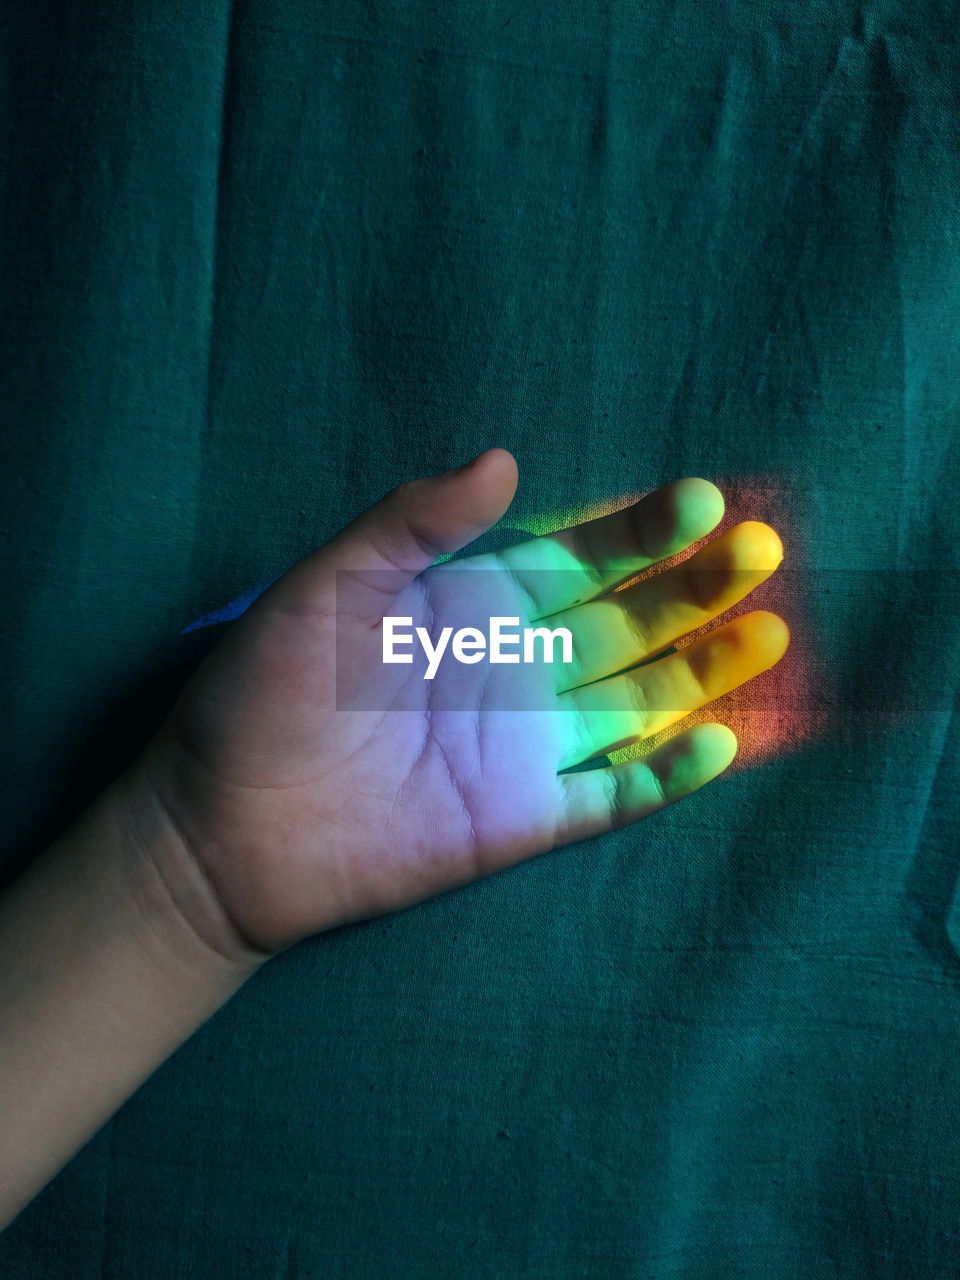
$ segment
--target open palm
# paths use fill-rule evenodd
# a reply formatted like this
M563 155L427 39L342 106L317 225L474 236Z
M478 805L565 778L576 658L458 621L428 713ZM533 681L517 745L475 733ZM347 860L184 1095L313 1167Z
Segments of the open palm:
M614 592L617 587L708 534L723 517L722 495L707 480L681 479L619 512L493 553L433 565L437 557L465 546L502 516L516 489L516 464L505 450L491 450L458 472L401 486L268 589L230 629L197 669L142 761L191 869L202 877L237 941L271 954L321 929L391 911L553 848L633 822L701 787L731 763L737 740L723 725L700 725L679 734L640 761L570 773L569 767L657 732L776 663L789 643L785 623L766 611L741 615L679 651L648 660L726 610L772 573L783 555L778 537L767 525L744 522L709 542L681 564ZM524 663L457 662L448 648L432 679L424 679L424 661L383 663L383 617L408 619L435 643L444 627L484 626L494 617L516 618L512 632L536 626L569 630L573 661Z

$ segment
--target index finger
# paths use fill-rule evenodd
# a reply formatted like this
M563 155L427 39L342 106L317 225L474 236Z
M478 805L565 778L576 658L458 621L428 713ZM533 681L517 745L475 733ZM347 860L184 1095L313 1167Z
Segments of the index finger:
M490 565L507 571L527 597L532 621L599 596L626 579L683 550L715 528L724 515L724 500L719 488L703 478L683 478L651 492L637 502L612 513L532 539L489 554Z

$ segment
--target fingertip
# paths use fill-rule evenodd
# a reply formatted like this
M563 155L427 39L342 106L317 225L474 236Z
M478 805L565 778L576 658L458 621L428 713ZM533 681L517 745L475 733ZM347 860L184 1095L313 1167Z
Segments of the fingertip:
M784 553L782 541L776 531L765 523L757 521L742 521L729 531L730 542L739 568L767 572L771 572L778 567L782 560Z
M486 487L492 487L497 493L498 497L508 493L510 502L516 491L518 480L518 466L515 458L507 449L495 447L484 451L467 463L445 474L441 479L451 478L462 479L468 475L472 483L480 483Z
M739 745L736 735L728 726L717 722L711 722L696 726L689 732L693 742L693 750L703 768L705 779L709 780L725 770L732 762L736 756Z
M493 447L485 450L468 462L446 474L453 476L469 472L475 475L481 472L485 473L485 479L495 477L499 485L510 482L515 489L518 479L518 467L515 457L503 447Z
M702 477L684 478L676 483L678 533L690 541L696 540L712 530L721 522L725 512L725 501L722 493L716 485Z
M699 478L685 478L666 485L646 495L637 506L637 521L640 549L648 559L655 561L667 558L684 550L710 532L721 521L725 509L723 496L718 488L710 482Z
M475 462L479 464L482 460L484 465L488 465L495 459L499 467L515 473L518 471L518 465L514 456L510 451L503 447L496 446L489 448L476 457Z
M661 779L663 790L669 801L683 798L715 778L727 768L735 757L738 746L736 735L727 726L717 723L698 724L667 741L650 759L651 766Z
M771 666L781 658L788 648L790 641L790 631L785 621L778 615L769 611L761 610L751 615L759 648Z

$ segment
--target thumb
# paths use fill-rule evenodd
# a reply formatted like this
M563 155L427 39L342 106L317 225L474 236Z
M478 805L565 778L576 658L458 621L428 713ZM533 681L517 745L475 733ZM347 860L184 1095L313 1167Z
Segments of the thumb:
M282 589L284 606L301 610L333 612L338 573L349 575L349 612L382 617L393 598L440 555L452 553L474 540L499 520L513 501L518 477L516 460L505 448L490 448L463 466L434 477L419 479L400 484L348 525L328 543L294 567L275 586L273 597L277 604Z

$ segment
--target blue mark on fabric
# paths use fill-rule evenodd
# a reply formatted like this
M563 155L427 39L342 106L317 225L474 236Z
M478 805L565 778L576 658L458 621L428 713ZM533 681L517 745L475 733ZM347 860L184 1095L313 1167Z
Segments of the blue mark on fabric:
M270 578L259 582L225 605L213 611L202 616L189 624L180 631L182 635L204 627L234 620L245 612L249 607L276 579Z

